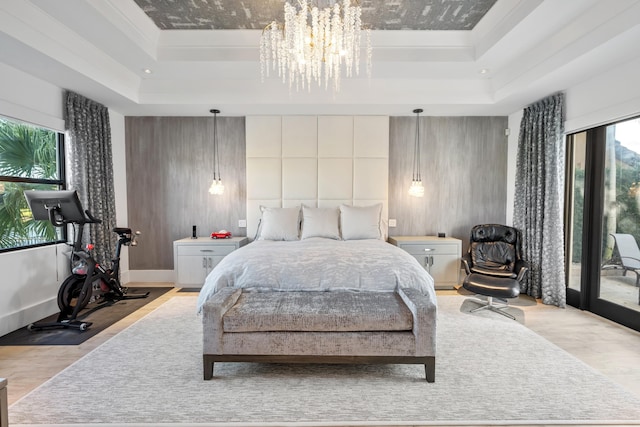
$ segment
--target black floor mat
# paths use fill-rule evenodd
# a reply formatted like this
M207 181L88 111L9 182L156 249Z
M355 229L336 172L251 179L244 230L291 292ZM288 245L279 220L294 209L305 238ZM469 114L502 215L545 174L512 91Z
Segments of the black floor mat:
M93 323L86 331L81 331L75 328L61 328L36 331L30 331L25 327L0 337L0 345L4 346L35 345L75 345L80 344L145 305L172 289L171 287L133 287L128 289L127 295L137 295L149 292L148 297L144 298L118 301L108 306L101 306L91 303L79 313L78 320ZM58 313L35 322L37 323L56 321Z

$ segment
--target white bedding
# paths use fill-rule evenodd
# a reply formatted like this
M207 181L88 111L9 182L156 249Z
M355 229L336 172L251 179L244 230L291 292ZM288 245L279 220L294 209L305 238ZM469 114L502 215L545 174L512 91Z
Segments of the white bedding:
M263 288L274 290L313 290L317 291L344 290L393 291L397 287L417 289L435 301L434 280L416 260L402 249L380 240L352 240L346 241L321 238L312 238L296 241L273 241L263 240L255 241L227 255L209 274L199 295L198 302L198 313L206 300L222 287Z

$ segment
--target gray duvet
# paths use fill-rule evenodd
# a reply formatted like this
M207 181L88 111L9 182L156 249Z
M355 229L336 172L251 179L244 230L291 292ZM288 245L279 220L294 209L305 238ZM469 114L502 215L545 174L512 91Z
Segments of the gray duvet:
M435 303L434 280L411 255L399 248L381 240L355 240L343 241L321 238L312 238L298 241L255 241L227 255L209 274L199 295L198 302L198 313L206 300L223 287L255 288L273 290L303 290L326 291L334 290L369 291L393 291L398 287L419 289L424 295L430 295Z

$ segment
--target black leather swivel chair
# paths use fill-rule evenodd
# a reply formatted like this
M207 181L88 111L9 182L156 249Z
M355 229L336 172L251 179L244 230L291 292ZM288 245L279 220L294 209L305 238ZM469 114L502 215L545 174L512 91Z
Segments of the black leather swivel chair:
M521 257L521 236L518 230L509 226L494 224L475 225L471 230L470 243L468 253L463 256L462 261L467 275L463 282L463 287L470 291L487 297L487 301L481 300L482 306L471 311L473 312L485 309L495 311L515 320L514 316L504 311L508 304L508 298L517 298L520 293L520 284L528 270L528 265ZM501 300L504 304L496 305L493 298Z

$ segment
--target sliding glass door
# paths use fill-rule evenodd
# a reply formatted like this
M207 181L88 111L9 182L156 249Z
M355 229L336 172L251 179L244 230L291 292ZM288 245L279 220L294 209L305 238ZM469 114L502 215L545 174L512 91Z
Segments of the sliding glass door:
M571 134L568 138L568 155L566 207L567 300L571 305L588 310L640 331L640 281L636 272L640 273L640 165L640 117Z

